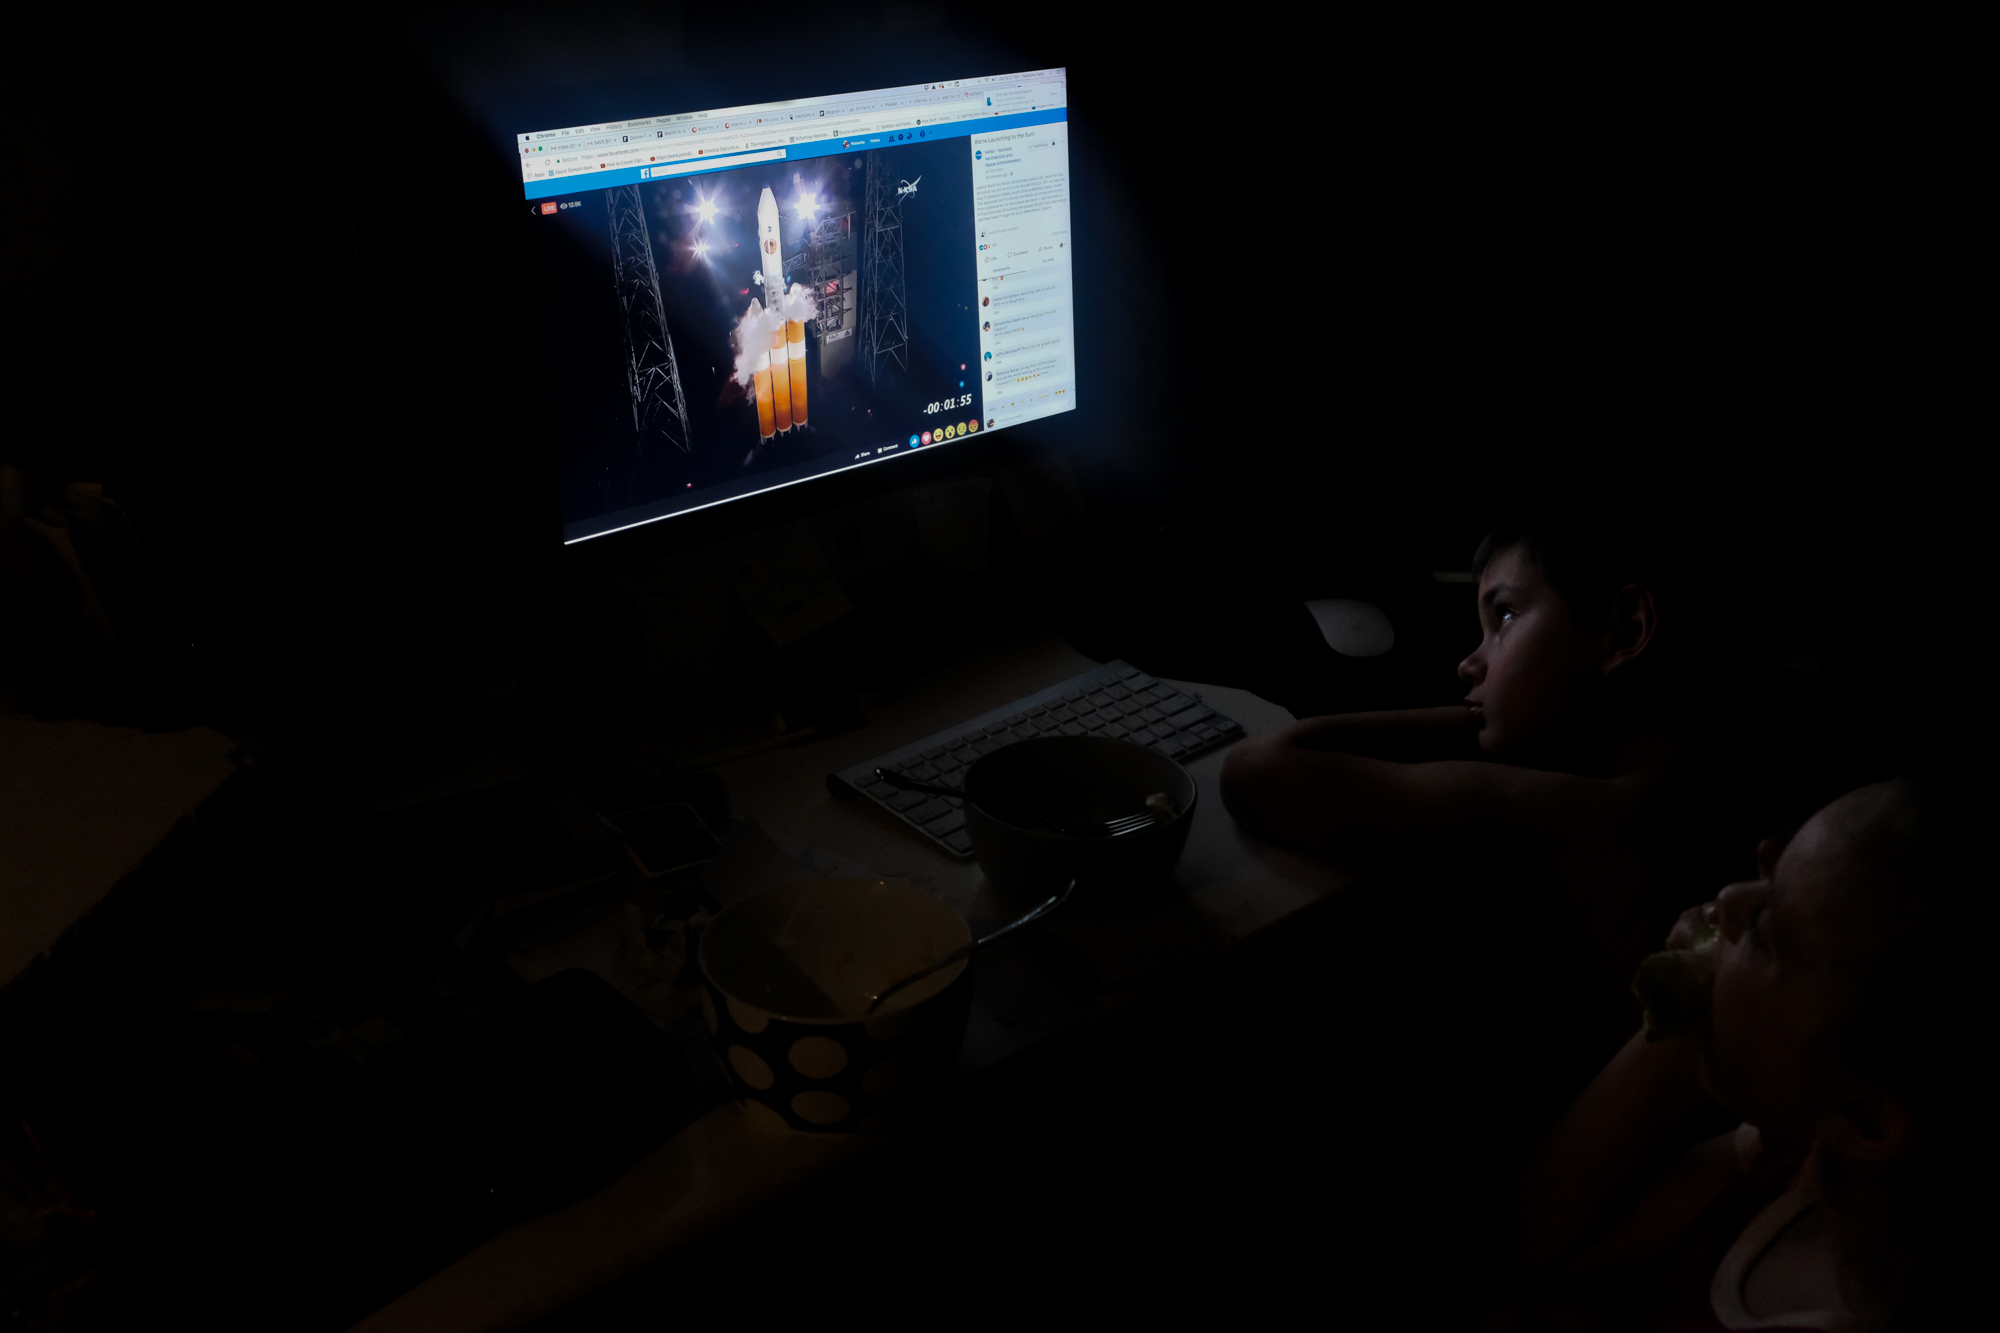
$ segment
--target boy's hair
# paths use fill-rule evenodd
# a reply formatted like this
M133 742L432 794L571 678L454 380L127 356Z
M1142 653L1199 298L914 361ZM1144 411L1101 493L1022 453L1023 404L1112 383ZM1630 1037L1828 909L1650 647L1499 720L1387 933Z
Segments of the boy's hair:
M1992 1048L1991 953L1995 946L1995 899L1990 850L1977 845L1991 824L1995 789L1990 781L1956 782L1934 773L1894 781L1852 845L1853 867L1828 905L1840 995L1830 1034L1835 1051L1855 1074L1905 1102L1917 1126L1909 1160L1867 1169L1832 1155L1822 1156L1822 1176L1839 1213L1860 1303L1897 1328L1947 1327L1986 1265L1982 1229L1966 1220L1964 1201L1991 1197L1993 1141L1984 1053Z
M1630 584L1642 584L1654 593L1656 602L1666 596L1665 585L1670 572L1656 524L1622 512L1612 521L1584 515L1520 513L1503 518L1487 534L1474 553L1470 570L1476 580L1491 560L1506 549L1516 548L1570 608L1574 624L1593 629L1605 621L1618 590Z

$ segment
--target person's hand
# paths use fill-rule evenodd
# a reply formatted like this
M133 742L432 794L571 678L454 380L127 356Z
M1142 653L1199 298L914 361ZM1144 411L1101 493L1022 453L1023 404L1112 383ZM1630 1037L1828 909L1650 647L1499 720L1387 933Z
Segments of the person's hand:
M1701 931L1719 927L1719 907L1717 901L1712 900L1683 912L1667 936L1664 947L1668 950L1693 948Z

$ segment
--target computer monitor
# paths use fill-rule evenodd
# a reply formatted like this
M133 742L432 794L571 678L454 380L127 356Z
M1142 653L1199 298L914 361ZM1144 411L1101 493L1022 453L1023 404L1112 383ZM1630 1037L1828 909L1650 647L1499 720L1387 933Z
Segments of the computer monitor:
M573 546L924 452L963 446L990 433L1075 408L1076 392L1065 70L1045 69L718 109L633 108L648 113L597 124L521 129L516 142L540 303L541 364L533 388L546 394L559 472L562 543Z

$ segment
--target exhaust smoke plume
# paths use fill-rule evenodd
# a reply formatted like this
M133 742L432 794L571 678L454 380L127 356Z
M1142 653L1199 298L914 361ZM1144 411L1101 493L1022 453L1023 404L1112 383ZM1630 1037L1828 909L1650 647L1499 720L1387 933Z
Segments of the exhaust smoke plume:
M773 337L789 320L803 323L817 317L817 301L802 285L794 283L786 293L776 299L772 308L767 309L758 299L753 297L732 335L732 341L735 348L734 381L739 387L748 387L755 370L755 363L759 355L770 351Z

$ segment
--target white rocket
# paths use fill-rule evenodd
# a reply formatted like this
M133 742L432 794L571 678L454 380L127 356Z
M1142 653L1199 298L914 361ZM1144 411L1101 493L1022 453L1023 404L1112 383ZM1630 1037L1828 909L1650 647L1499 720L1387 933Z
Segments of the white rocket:
M766 186L762 191L757 210L759 249L761 265L760 284L764 289L767 306L775 304L786 291L783 278L778 204L771 189Z
M779 321L772 330L768 351L760 346L753 367L753 383L758 412L760 441L807 423L807 394L803 323L796 319ZM761 270L752 277L763 288L766 308L775 311L786 300L778 206L771 188L762 190L757 212Z

